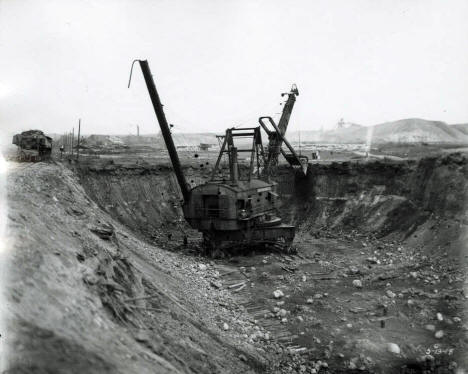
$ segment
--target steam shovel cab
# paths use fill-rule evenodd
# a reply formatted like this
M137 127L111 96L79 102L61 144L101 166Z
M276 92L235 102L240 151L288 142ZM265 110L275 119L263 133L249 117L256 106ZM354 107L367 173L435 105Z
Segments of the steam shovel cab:
M228 129L224 138L224 142L210 181L192 189L189 198L183 208L185 218L190 225L203 233L205 245L210 249L236 248L245 249L262 246L271 246L285 251L289 250L295 235L295 227L283 224L281 219L277 216L279 205L276 182L270 182L268 176L263 180L265 160L259 127L246 129ZM241 169L237 161L237 155L242 152L247 152L251 155L250 168ZM236 137L252 138L252 148L238 149L233 142ZM220 167L223 156L227 156L229 165L229 174L225 175Z
M192 190L190 199L183 207L185 217L189 224L203 233L206 246L211 249L218 249L238 247L247 248L258 246L272 246L282 250L287 250L293 242L296 227L282 224L281 219L276 216L277 210L277 203L276 184L257 180L239 182L237 186L222 183L210 182L196 187Z

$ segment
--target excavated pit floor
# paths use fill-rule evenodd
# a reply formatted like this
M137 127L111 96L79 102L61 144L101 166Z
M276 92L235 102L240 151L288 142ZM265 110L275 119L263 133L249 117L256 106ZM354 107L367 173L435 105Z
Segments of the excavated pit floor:
M280 168L277 178L284 203L282 215L298 227L295 242L298 254L259 253L216 259L201 257L199 249L200 235L186 226L181 215L177 185L166 159L155 163L100 159L71 165L82 187L83 198L104 221L115 227L119 250L128 253L109 274L98 255L93 261L95 267L123 288L127 299L143 298L142 305L135 304L132 314L122 309L120 299L107 289L95 290L101 299L95 309L104 308L113 315L113 322L124 340L131 336L138 349L147 349L181 372L346 372L455 372L456 367L466 368L467 327L465 309L466 243L467 159L459 153L419 161L313 164L307 178L300 178L286 168ZM198 160L184 169L191 183L201 183L209 177L209 160ZM171 285L168 300L154 304L144 298L161 291L160 283ZM128 352L134 362L123 370L143 371L149 357ZM173 322L161 319L161 314L181 314L187 323L178 327ZM144 338L128 331L137 326L152 326L154 333ZM112 362L113 346L99 351L103 362ZM88 244L79 263L88 263L90 248ZM31 191L56 203L53 192L43 193ZM20 170L12 183L22 183L25 177ZM80 204L65 211L80 216ZM163 349L175 345L177 359ZM211 355L210 345L227 345ZM181 240L187 234L190 244L184 248ZM135 267L136 277L129 276L128 267ZM191 343L178 343L189 335ZM178 332L167 333L163 325ZM199 330L209 336L198 338ZM138 307L146 311L134 315ZM23 215L19 202L17 215ZM102 344L111 337L103 335ZM129 342L128 351L136 349ZM188 317L181 309L189 309Z

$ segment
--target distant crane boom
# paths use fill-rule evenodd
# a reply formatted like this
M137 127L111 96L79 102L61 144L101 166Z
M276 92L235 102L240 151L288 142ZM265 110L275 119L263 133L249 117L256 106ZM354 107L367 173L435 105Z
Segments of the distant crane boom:
M296 99L299 94L297 87L294 83L289 93L283 93L282 96L289 96L284 104L282 114L278 126L271 117L265 116L259 118L259 123L267 134L269 139L268 148L268 155L265 163L265 167L263 173L268 178L271 174L273 170L278 164L278 158L280 153L285 157L288 163L292 166L301 166L304 174L306 174L307 170L308 158L297 154L289 142L286 140L285 135ZM286 153L282 148L283 142L291 153Z
M290 118L296 99L299 94L297 87L294 83L289 93L283 93L282 96L289 96L284 104L282 114L276 130L280 131L271 131L268 135L269 139L268 148L268 155L265 167L267 171L278 164L278 158L281 151L281 147L284 141L284 137L289 123Z
M288 95L287 101L285 102L280 120L278 124L278 127L282 135L284 136L286 132L287 127L289 123L290 117L296 100L296 96L298 96L299 92L296 85L294 84L293 84L290 92L288 93L283 93L282 96Z

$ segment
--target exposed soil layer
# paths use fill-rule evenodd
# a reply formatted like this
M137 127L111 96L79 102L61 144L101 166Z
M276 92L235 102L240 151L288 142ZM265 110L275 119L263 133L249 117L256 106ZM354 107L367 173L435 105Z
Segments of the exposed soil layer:
M198 256L199 235L187 226L181 215L178 187L167 161L155 165L115 160L93 160L72 165L73 173L62 165L42 164L15 166L9 174L10 225L16 239L13 261L11 309L13 347L23 347L12 356L12 367L35 365L45 372L71 367L70 373L91 365L98 372L302 372L420 372L424 370L454 372L456 361L459 367L468 368L464 355L468 341L466 335L464 282L466 271L468 164L465 156L458 153L415 161L387 162L349 162L311 165L305 178L282 166L276 175L283 201L282 217L297 226L297 256L263 253L213 260ZM198 161L184 170L190 183L197 184L209 178L209 169ZM50 355L56 344L64 345L67 366L38 359ZM37 336L38 343L24 344L26 335ZM183 234L190 237L188 248L181 246ZM283 294L274 298L276 289Z
M181 198L176 178L167 162L156 165L151 165L147 163L121 163L117 160L101 160L75 165L80 181L87 193L100 207L122 223L136 232L143 234L147 239L154 240L161 245L172 241L167 238L168 233L180 237L184 233L188 231L193 235L183 217L180 206ZM210 173L208 169L203 169L192 165L184 170L188 182L195 186L208 180Z
M466 157L459 153L454 153L441 157L425 158L418 161L386 162L376 161L369 163L333 163L329 165L312 165L306 178L297 177L292 194L293 199L287 204L290 220L304 228L321 228L350 230L354 229L383 237L393 234L403 238L408 236L422 224L428 220L447 219L463 219L466 215L466 207L468 192L467 179L468 173Z

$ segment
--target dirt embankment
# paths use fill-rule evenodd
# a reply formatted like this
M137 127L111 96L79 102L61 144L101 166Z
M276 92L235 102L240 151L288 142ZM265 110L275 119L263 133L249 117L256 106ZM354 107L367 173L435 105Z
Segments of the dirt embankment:
M240 373L257 371L265 366L265 354L260 355L255 345L248 343L241 335L223 327L223 322L235 319L245 322L246 330L251 325L243 311L239 310L226 291L212 288L210 281L218 276L208 262L198 266L200 262L163 251L140 240L130 231L101 210L86 194L75 175L67 168L52 163L20 164L11 163L8 173L9 234L13 241L9 257L6 306L8 330L0 332L9 352L7 369L13 373L169 373L186 372L207 373Z

